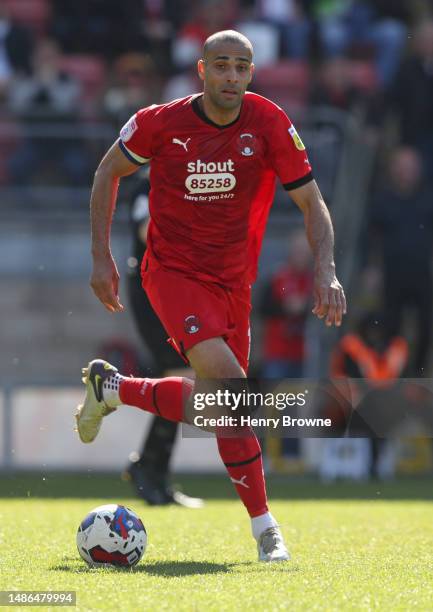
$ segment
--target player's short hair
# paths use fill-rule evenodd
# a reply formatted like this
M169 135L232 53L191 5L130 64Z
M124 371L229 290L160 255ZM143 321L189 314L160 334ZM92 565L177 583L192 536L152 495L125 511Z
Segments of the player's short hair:
M203 58L206 58L211 49L215 44L222 43L233 43L242 45L246 48L250 55L252 60L253 54L253 47L251 43L248 38L239 32L232 30L223 30L215 33L208 37L205 42L203 48Z

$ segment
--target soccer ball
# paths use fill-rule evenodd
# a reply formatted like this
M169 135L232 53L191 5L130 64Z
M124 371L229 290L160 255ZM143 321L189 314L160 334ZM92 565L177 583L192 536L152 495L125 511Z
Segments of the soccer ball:
M106 504L93 509L84 519L79 526L76 539L78 551L83 559L92 567L114 566L119 567L132 567L143 557L147 544L147 533L141 520L133 511L121 505L113 504Z

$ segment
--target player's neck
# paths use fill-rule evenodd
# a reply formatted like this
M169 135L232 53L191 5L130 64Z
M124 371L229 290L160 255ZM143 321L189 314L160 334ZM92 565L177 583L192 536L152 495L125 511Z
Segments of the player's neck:
M227 125L233 122L238 118L241 108L240 106L234 109L222 109L214 105L208 96L205 93L197 100L201 110L205 115L209 119L214 123L222 126Z

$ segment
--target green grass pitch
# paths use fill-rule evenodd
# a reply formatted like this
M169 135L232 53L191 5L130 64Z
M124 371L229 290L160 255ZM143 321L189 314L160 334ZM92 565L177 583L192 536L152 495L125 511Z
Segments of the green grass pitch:
M179 479L186 492L206 497L206 507L201 510L188 510L176 507L150 508L132 496L129 485L110 475L46 475L0 476L0 590L76 590L78 610L111 610L121 612L148 610L358 610L433 610L433 488L431 479L409 479L386 483L320 485L313 479L269 479L269 493L272 511L279 520L293 559L290 563L270 565L258 563L247 517L226 479L219 477L184 477ZM144 559L133 570L89 569L79 557L75 545L76 530L83 517L95 506L111 502L123 503L138 512L147 528L149 539Z

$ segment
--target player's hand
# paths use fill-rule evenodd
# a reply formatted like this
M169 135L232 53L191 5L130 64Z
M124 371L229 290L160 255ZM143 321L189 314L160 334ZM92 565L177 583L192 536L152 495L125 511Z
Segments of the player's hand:
M95 256L93 259L93 269L90 281L90 285L98 299L99 299L108 311L112 312L120 312L124 310L124 306L120 303L118 294L119 282L119 275L115 261L110 254L102 256Z
M312 311L319 319L325 318L325 324L331 327L334 323L338 328L341 324L343 315L346 314L346 300L343 288L336 277L334 270L325 272L321 271L316 273L314 281L314 307Z

